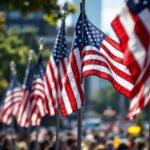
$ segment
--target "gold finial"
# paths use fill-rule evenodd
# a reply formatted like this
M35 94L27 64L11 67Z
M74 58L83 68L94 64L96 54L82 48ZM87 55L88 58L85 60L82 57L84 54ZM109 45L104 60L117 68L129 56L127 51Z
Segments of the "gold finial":
M63 18L67 15L69 7L68 9L68 2L66 2L63 7L62 10Z
M11 61L10 64L10 69L13 75L15 75L17 73L16 69L16 65L15 61Z
M29 61L31 61L32 60L35 53L34 50L30 50L29 53Z
M39 52L41 53L44 48L44 44L45 44L44 38L40 38L39 41Z

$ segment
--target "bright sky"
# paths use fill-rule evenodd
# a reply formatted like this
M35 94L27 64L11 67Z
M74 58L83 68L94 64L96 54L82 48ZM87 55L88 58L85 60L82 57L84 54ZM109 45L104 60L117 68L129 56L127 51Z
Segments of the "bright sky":
M124 4L124 0L102 0L102 18L101 27L102 31L106 33L112 37L114 39L116 39L116 37L111 26L111 23L112 21L115 17L117 13L119 13L122 8L123 4Z
M99 24L98 22L101 22L101 30L106 33L110 35L111 37L116 39L116 37L114 33L112 28L111 27L111 22L116 15L121 9L123 5L125 0L86 0L86 6L87 14L90 20L94 22L95 23L97 21L97 24L95 24L99 29L100 27L96 25ZM79 4L80 0L58 0L58 2L60 5L64 5L65 2L74 2L77 6L79 10ZM67 18L67 22L66 20L68 26L72 25L72 19L74 18L73 23L77 22L76 21L77 17L73 17L71 15ZM99 1L101 1L102 5L100 8L102 9L102 12L99 12L101 11L97 9L96 3L98 4ZM91 13L92 15L94 10L97 15L97 16L95 16L93 14L91 18ZM101 16L101 20L97 17L100 14L98 13L102 13ZM79 14L75 14L76 16ZM92 3L93 5L93 6L91 5ZM79 13L79 11L76 12Z

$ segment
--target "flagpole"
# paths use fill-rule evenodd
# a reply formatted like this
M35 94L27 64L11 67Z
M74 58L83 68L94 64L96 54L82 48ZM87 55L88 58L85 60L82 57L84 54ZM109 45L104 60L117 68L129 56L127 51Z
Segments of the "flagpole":
M56 141L55 150L59 150L59 138L60 124L60 110L59 103L57 107L56 121ZM62 23L65 24L65 19L68 12L68 5L66 2L63 7L62 18Z
M28 149L30 150L30 146L31 142L30 143L30 138L29 133L30 135L31 127L29 123L29 127L27 129L27 141ZM32 61L33 60L34 52L35 54L34 50L30 50L29 53L28 63Z
M60 123L60 112L59 103L57 107L56 121L56 141L55 150L59 150L59 137Z
M44 42L45 44L44 38L40 38L39 41L39 56L42 55L42 51L44 50ZM35 141L36 145L35 143L35 149L37 150L38 148L38 139L39 129L40 123L36 128L36 143Z
M82 136L82 107L81 107L78 112L78 130L77 145L77 150L81 150ZM82 16L81 29L82 39L81 37L82 43L82 48L83 46L84 32L84 18L85 4L85 0L80 0L80 11L82 12Z
M16 63L13 61L11 61L10 64L11 76L15 76L17 74L16 67ZM12 109L12 120L11 127L13 131L14 129L14 120L13 111L13 107Z

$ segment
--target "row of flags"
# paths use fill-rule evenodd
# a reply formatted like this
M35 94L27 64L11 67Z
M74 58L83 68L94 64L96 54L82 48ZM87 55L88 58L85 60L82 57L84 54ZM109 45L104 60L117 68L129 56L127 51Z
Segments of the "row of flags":
M84 103L84 91L83 86L85 77L93 75L103 78L110 81L116 90L130 98L131 101L128 115L128 119L134 118L138 113L142 111L147 104L150 103L150 25L149 27L150 19L150 0L138 1L128 0L123 9L113 21L112 26L120 41L120 45L92 24L85 12L81 12L75 28L74 39L71 52L68 51L65 32L65 22L63 19L54 46L53 51L48 61L46 71L44 67L41 53L39 54L39 58L35 70L33 70L33 63L32 59L29 59L22 88L15 75L12 76L10 86L6 94L3 107L1 113L1 120L3 123L10 124L13 115L20 126L25 127L32 125L40 125L42 117L46 114L55 115L59 106L62 116L66 117L70 114L80 109Z

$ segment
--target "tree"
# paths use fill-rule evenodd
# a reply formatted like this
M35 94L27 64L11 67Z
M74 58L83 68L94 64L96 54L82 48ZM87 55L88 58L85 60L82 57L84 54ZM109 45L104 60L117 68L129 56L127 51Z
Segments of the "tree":
M20 1L14 0L1 0L1 5L4 10L12 10L14 9L19 11L25 16L29 13L33 12L37 12L41 11L45 14L44 17L45 20L49 22L48 23L52 24L56 23L58 19L62 17L62 6L58 5L57 0L18 0ZM68 14L69 13L74 13L76 10L76 5L74 4L69 4Z
M19 72L20 75L20 73L23 74L24 72L24 68L26 63L26 59L28 54L29 47L25 46L25 45L22 39L17 36L12 30L10 30L4 33L0 33L0 66L1 66L0 73L0 92L1 94L2 90L8 86L8 82L10 78L10 73L9 64L11 60L14 60L17 64L17 68Z
M9 84L10 76L10 70L9 65L11 60L13 60L15 61L17 65L17 69L19 80L22 82L24 75L27 62L29 50L32 48L33 50L33 44L34 46L35 53L38 54L38 43L37 45L35 34L36 36L36 31L32 29L26 29L22 30L16 29L18 30L12 29L8 29L10 30L0 33L0 68L0 96L2 93L3 89L7 88ZM45 63L46 64L48 57L49 59L50 51L46 50L43 53L44 59L46 60ZM37 57L34 57L35 61L37 60ZM25 37L30 37L30 41L29 39ZM32 41L32 43L29 42Z

